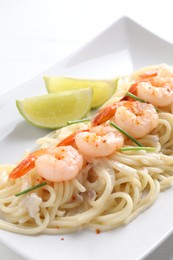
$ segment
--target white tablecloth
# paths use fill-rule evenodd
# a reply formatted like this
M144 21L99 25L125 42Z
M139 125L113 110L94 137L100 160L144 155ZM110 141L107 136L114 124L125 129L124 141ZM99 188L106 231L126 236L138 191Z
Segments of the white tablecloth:
M33 77L46 69L84 44L105 29L116 20L123 15L127 15L157 34L173 43L173 25L172 5L171 1L153 1L149 0L141 1L134 0L128 1L123 0L119 1L113 0L30 0L0 0L0 95L5 93ZM173 259L173 236L171 236L151 254L145 259L152 260ZM2 244L0 244L0 259L12 260L23 259Z

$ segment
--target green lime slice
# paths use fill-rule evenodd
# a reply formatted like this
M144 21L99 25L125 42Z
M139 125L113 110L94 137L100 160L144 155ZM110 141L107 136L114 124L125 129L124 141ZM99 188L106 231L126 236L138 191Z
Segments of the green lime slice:
M92 90L90 87L85 89L76 90L70 91L66 91L59 93L47 94L45 95L28 98L21 100L16 100L16 104L21 115L30 123L36 126L45 128L54 129L67 125L67 122L71 120L81 119L83 117L90 111L92 99Z
M65 77L51 76L45 76L44 79L48 93L55 93L64 91L69 90L85 88L89 87L93 89L93 97L91 107L95 108L102 105L103 104L111 97L115 90L116 86L117 79L105 80L96 80L78 79Z

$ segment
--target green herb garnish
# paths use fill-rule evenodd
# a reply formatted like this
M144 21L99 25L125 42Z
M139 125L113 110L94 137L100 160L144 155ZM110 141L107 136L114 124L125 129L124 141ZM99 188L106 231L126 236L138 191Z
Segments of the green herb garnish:
M124 147L120 148L120 151L132 151L130 150L134 151L138 151L142 150L149 151L155 151L155 148L153 147L134 147L128 146L130 147Z
M47 185L47 182L43 182L39 184L27 189L22 191L19 193L15 194L15 196L19 196L27 193L31 191L39 188L43 186Z
M121 128L114 123L112 122L110 122L110 125L114 127L116 129L121 133L125 135L127 137L132 141L138 145L139 147L143 147L143 145L134 138Z
M134 99L135 100L136 100L142 103L148 103L146 102L142 99L133 94L129 92L128 93L127 91L126 96L128 96ZM158 113L159 111L159 110L156 106L155 108Z
M85 122L90 121L90 118L82 118L84 119L76 120L68 121L67 124L69 125L77 123Z
M128 93L127 91L126 96L128 96L134 99L143 103L147 103L142 99L141 99L135 95L129 92Z

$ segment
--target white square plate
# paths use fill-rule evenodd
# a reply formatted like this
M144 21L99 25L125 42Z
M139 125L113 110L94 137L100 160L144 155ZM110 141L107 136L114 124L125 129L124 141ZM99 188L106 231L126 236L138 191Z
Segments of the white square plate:
M25 150L34 148L36 139L48 133L48 130L40 129L34 127L25 122L18 112L14 100L24 97L39 95L46 93L43 80L43 74L49 74L64 75L89 78L110 78L119 75L127 74L141 67L153 64L163 63L173 64L173 46L167 42L154 35L127 17L123 17L106 30L92 41L75 53L37 77L8 93L0 98L0 116L1 120L0 135L0 164L15 163L23 154ZM97 235L89 231L83 231L76 233L62 236L56 235L48 236L50 235L27 236L15 234L4 231L0 231L0 239L8 246L26 258L35 260L42 259L42 260L49 259L74 260L78 259L87 260L103 259L130 260L138 259L145 256L171 233L173 228L173 189L169 189L161 194L154 205L135 219L129 225L121 227L112 231ZM63 241L60 239L64 237Z

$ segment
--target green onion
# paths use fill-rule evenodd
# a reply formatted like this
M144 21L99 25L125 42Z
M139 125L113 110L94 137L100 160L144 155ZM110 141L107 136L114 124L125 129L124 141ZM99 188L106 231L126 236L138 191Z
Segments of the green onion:
M128 93L127 91L126 96L128 96L142 103L148 103L146 102L142 99L141 99L135 95L129 92ZM159 110L156 106L155 108L158 113L159 111Z
M132 151L130 150L135 151L145 150L148 151L155 151L155 148L153 147L129 147L131 146L127 147L120 148L120 151Z
M90 118L82 118L84 119L76 120L68 121L67 124L69 125L77 123L85 122L90 121Z
M48 182L43 182L37 185L22 191L22 192L15 194L15 196L19 196L27 193L31 191L39 188L46 185L47 183Z
M110 125L114 127L116 129L121 133L125 135L127 137L132 141L138 145L139 147L143 147L143 145L134 138L121 128L116 125L115 123L111 122L110 121Z

